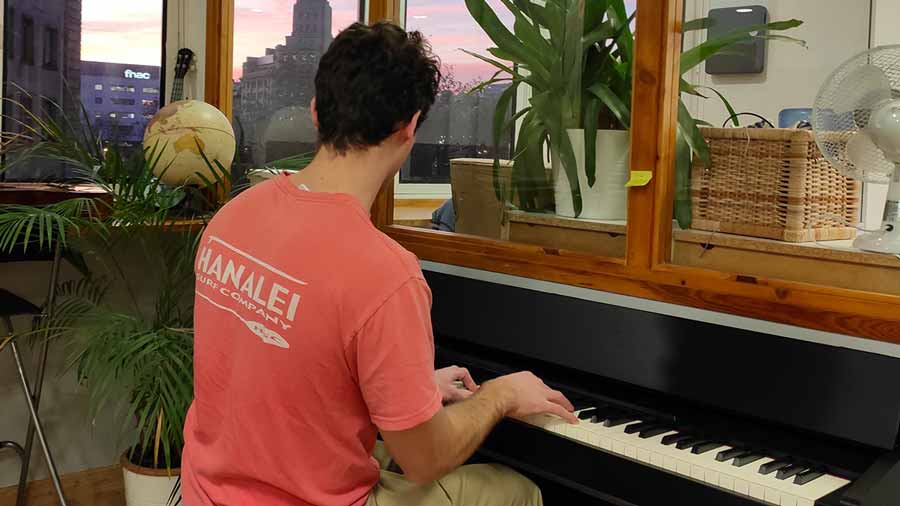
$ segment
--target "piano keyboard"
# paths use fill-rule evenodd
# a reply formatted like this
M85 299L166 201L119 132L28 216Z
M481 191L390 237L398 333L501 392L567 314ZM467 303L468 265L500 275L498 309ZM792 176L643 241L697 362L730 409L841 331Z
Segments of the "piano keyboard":
M797 462L773 458L751 449L734 448L686 431L679 431L651 420L645 421L611 407L582 409L576 412L580 420L579 425L572 425L553 415L537 415L523 420L529 424L596 449L614 454L739 495L750 497L764 503L779 506L813 506L817 500L847 485L849 481Z

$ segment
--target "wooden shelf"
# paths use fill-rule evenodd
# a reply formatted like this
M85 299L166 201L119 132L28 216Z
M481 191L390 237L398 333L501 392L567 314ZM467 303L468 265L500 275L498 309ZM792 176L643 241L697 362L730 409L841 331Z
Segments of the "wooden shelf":
M507 220L502 231L504 240L541 246L553 249L561 249L583 253L591 253L599 256L624 258L626 253L626 236L627 226L625 221L604 221L562 217L551 214L510 211L506 213Z
M900 257L864 252L853 249L851 240L798 243L790 243L774 240L696 230L681 230L673 225L672 265L709 269L751 277L771 278L889 294L900 295ZM627 228L626 221L608 221L568 218L547 214L509 211L503 240L538 246L553 250L565 250L607 257L622 257L626 256Z
M444 200L436 199L395 199L394 216L394 223L398 225L408 226L420 228L430 228L432 221L432 215L434 211L444 203Z

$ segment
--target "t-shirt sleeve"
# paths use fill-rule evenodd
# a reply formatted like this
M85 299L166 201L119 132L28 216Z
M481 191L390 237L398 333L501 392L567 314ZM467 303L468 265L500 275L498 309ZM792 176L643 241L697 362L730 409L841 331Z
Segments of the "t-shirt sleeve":
M356 356L359 385L373 422L381 430L398 431L410 429L432 418L442 408L441 396L434 379L434 347L430 315L431 293L423 279L412 278L391 295L372 315L356 334Z

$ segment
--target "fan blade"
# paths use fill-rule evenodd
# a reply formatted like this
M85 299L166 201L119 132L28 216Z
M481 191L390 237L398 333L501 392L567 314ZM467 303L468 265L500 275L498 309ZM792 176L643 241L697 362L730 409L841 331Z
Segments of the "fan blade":
M900 163L900 100L889 100L881 103L872 113L868 127L867 132L876 146L884 153L885 158L895 163ZM893 167L886 167L884 171L889 171Z
M870 136L865 131L858 131L853 134L846 143L846 160L850 162L850 166L845 168L844 172L849 176L861 179L865 179L866 175L880 168L887 166L893 166L893 164L886 159L881 149L878 148Z
M883 70L875 65L867 64L855 68L848 72L840 82L833 95L843 107L835 107L837 114L849 114L857 128L862 129L868 125L872 110L880 102L891 99L891 88L889 79Z

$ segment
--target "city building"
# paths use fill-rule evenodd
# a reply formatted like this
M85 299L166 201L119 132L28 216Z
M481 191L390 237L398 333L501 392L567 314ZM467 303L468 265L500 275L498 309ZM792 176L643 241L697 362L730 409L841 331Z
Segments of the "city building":
M80 82L81 0L7 0L4 22L5 84L4 96L11 100L3 104L3 130L9 132L23 131L23 123L32 122L27 111L57 117L64 112L67 116L77 114ZM44 162L39 167L32 163L24 163L7 171L1 176L8 180L31 179L46 179L66 177L63 165Z
M293 7L292 33L285 37L285 43L266 49L264 56L248 57L242 67L242 76L235 93L239 100L235 101L235 127L242 131L243 145L241 151L247 151L253 162L258 164L278 158L285 153L295 154L313 148L316 140L314 135L299 136L295 139L268 138L281 132L292 131L309 132L301 123L309 123L307 107L314 94L314 80L319 60L332 41L332 8L327 0L297 0ZM274 126L273 121L282 123Z
M138 144L142 141L145 127L150 118L158 111L160 102L160 66L154 66L85 61L81 65L81 99L88 117L97 135L106 140L126 144Z

